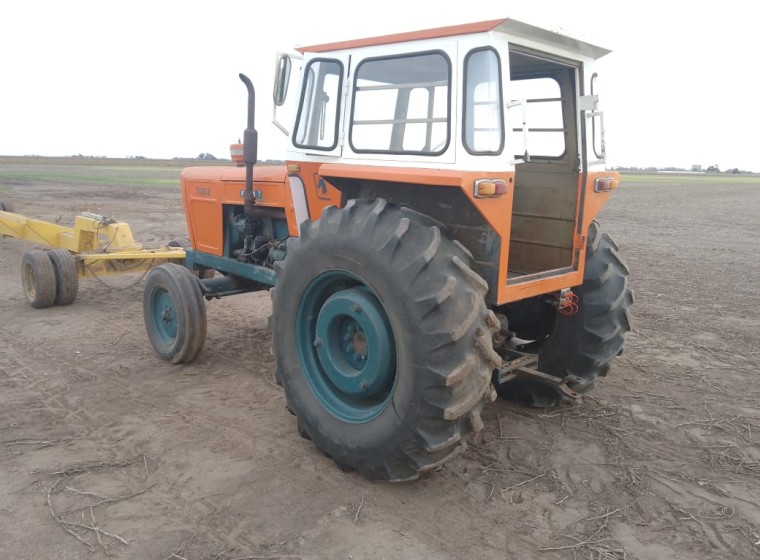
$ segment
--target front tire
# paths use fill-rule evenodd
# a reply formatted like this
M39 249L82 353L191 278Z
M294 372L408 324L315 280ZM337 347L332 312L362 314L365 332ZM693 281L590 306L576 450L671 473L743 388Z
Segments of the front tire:
M185 267L172 263L166 263L152 270L147 278L144 291L143 304L144 320L148 337L156 353L162 358L173 363L189 363L196 357L203 347L205 341L207 321L205 304L198 282Z
M470 268L472 257L461 245L448 239L437 222L409 209L392 207L384 199L351 201L343 208L328 207L319 220L303 223L300 237L289 240L287 260L275 264L279 278L273 291L273 349L289 409L297 416L299 434L309 439L343 469L356 469L369 479L408 480L439 465L464 448L467 434L482 429L480 412L485 401L495 397L489 383L492 370L501 362L491 345L492 332L498 323L483 301L488 285Z

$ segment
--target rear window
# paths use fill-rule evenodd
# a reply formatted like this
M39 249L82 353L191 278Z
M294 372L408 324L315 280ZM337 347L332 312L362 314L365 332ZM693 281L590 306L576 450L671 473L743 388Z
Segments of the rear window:
M525 113L528 130L528 152L532 158L558 158L563 156L566 150L564 120L562 108L561 91L559 82L552 77L538 77L540 78L520 79L511 81L509 95L512 100L526 100ZM509 140L509 144L513 150L523 148L523 126L517 126L512 129ZM515 158L521 158L523 153L515 153Z

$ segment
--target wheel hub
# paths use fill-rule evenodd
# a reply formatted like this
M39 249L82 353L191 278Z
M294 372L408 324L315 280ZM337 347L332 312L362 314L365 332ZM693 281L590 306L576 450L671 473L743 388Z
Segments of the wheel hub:
M316 324L316 336L323 343L315 345L319 361L327 377L340 392L352 395L372 396L382 391L392 379L395 368L392 359L392 336L381 305L373 295L360 288L349 288L335 293L326 300L319 312Z
M151 298L151 306L153 317L153 322L156 326L159 337L168 343L176 337L177 333L177 318L173 300L170 294L164 290L158 290Z
M383 305L370 287L354 274L336 270L323 273L312 280L301 296L296 317L297 350L304 378L319 405L341 420L352 423L362 423L370 421L382 413L391 401L397 380L395 339Z

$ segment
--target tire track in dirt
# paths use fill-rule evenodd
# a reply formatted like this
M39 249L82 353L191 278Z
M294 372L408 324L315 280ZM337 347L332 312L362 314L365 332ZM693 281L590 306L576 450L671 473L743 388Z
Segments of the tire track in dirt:
M235 393L253 385L252 402L277 402L277 410L262 413L270 417L273 413L285 417L281 425L257 424L255 419L247 429L242 425L230 425L230 419L223 414L215 414L214 409L201 411L183 399L168 403L167 387L158 387L143 375L122 378L107 371L110 352L104 356L94 355L85 367L71 363L48 374L65 380L70 392L78 387L89 386L98 399L102 394L104 402L114 401L107 394L118 394L120 399L117 408L95 409L91 404L84 406L74 402L67 396L57 397L58 408L69 411L69 419L80 433L93 426L99 427L88 433L88 442L103 441L102 447L122 451L115 456L122 457L130 448L145 449L160 470L164 465L156 445L151 445L144 432L131 418L171 417L166 422L191 427L194 438L193 443L212 442L208 447L212 452L233 453L236 457L228 457L223 461L250 461L256 455L259 459L243 468L258 471L251 483L275 477L284 468L302 464L304 479L323 469L338 478L317 493L311 492L312 498L322 496L323 503L332 503L344 484L343 476L333 472L331 462L316 452L311 445L295 437L292 417L284 413L284 403L279 388L272 387L266 379L243 380L235 385ZM218 385L199 382L198 378L215 377L202 372L203 363L182 370L191 370L178 378L175 367L156 361L152 374L156 378L192 379L195 391L191 398L215 399L222 406L226 398L218 393ZM423 522L411 516L403 521L406 534L423 537L440 532L440 516L433 522ZM180 477L173 481L165 481L153 490L152 496L169 500L188 483ZM24 366L30 372L47 363L44 358L30 356L31 345L21 340L16 342L14 354L29 356ZM408 502L402 491L400 496L386 495L372 501L384 508L399 511ZM261 458L261 442L282 439L283 430L290 433L290 443ZM207 518L217 514L219 506L202 501L193 504L193 515ZM100 332L112 332L114 319L100 318L93 321L89 326ZM316 516L315 523L320 519L337 522L340 505ZM243 534L250 521L243 520L229 531L225 529L222 534ZM308 513L301 508L295 508L292 528L300 524L295 520ZM450 514L455 516L468 511L460 505L451 509ZM483 531L477 543L494 539ZM193 519L189 516L181 526L183 530L192 524ZM322 529L309 532L305 538L316 538ZM367 482L353 475L353 482L363 486ZM293 541L303 537L299 532L288 535ZM78 355L87 357L89 351L85 345ZM502 541L497 538L492 550L498 551ZM241 409L239 399L232 399L231 405ZM132 343L131 336L120 339L122 343ZM119 419L118 423L108 422L115 414ZM47 390L58 390L59 386L51 385ZM67 337L58 341L65 345ZM150 360L158 360L148 352ZM309 459L303 461L304 452ZM140 388L145 380L147 387ZM315 461L320 467L315 471ZM161 391L156 393L151 386Z

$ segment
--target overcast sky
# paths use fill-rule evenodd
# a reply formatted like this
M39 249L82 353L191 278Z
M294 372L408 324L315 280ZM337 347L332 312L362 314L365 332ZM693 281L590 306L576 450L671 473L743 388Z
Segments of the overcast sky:
M251 77L258 92L257 123L260 159L280 159L286 138L271 123L271 93L276 51L303 45L506 17L557 31L612 49L600 70L601 107L604 111L610 165L689 167L696 164L760 171L757 55L760 51L753 3L733 0L705 3L569 1L503 2L473 0L422 2L387 0L377 2L196 0L23 1L6 0L0 3L0 154L139 156L164 158L194 157L203 151L229 158L228 145L239 138L245 125L245 89L236 75L242 71Z

